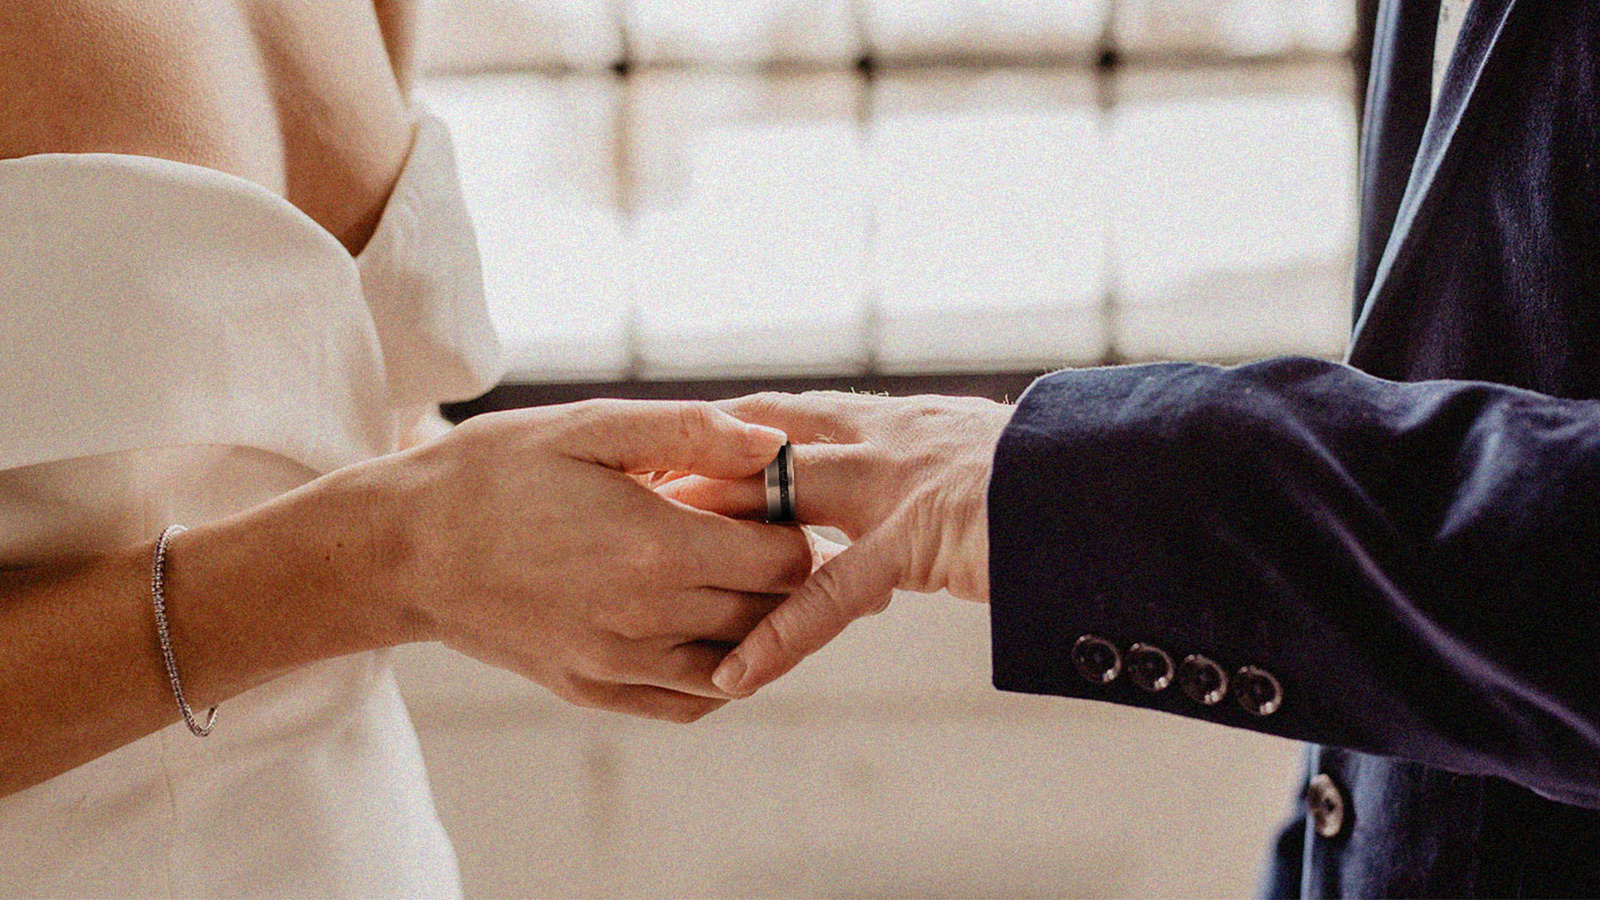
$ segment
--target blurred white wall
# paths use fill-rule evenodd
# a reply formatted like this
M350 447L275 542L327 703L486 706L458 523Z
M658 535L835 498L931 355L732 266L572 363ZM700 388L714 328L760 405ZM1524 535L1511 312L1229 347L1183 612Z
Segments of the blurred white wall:
M1337 357L1347 332L1354 219L1355 113L1347 51L1355 4L1331 0L432 0L423 99L452 124L484 256L491 306L514 357L513 379L543 381L889 372L1024 371L1113 360L1183 358L1230 361L1289 352ZM989 686L987 611L944 598L903 597L762 695L683 728L567 708L537 688L429 646L405 649L400 668L471 896L1238 896L1251 890L1269 829L1289 808L1299 749L1290 743L1113 706L999 694Z
M783 0L735 4L661 0L433 0L432 75L418 93L453 126L484 256L491 303L521 381L972 371L1025 371L1109 361L1178 357L1228 361L1288 352L1338 356L1348 329L1356 130L1346 4L1325 0L1267 3L1052 0L904 1ZM1123 55L1113 67L1088 65L1109 49ZM625 78L607 67L626 56L634 62ZM875 62L870 77L851 63L862 53Z

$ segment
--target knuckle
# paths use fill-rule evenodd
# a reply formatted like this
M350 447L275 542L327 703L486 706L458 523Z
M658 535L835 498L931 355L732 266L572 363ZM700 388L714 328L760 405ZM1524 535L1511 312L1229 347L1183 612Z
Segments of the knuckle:
M766 630L769 645L779 660L796 661L810 653L806 634L812 629L815 619L828 619L826 601L821 606L814 604L783 604L767 619L771 627Z
M783 426L797 412L809 409L812 405L807 400L808 394L791 394L773 391L766 391L744 396L723 407L740 420L761 424Z
M661 630L655 613L636 607L635 606L619 611L610 618L610 631L623 641L637 642L646 640L657 635Z
M715 429L718 418L714 407L708 401L687 401L676 404L678 435L685 440L696 439Z
M763 526L781 528L785 533L777 538L782 542L775 545L750 563L751 574L771 592L786 592L796 590L811 577L813 565L813 551L810 539L799 528L787 526Z
M815 612L825 621L832 623L845 623L852 617L848 602L847 591L849 587L839 565L822 566L811 578L817 590L812 596Z
M775 610L767 619L767 627L753 632L745 641L746 650L740 650L751 660L763 658L786 660L796 658L802 654L794 635L796 631L794 620L797 614L791 605L787 604Z

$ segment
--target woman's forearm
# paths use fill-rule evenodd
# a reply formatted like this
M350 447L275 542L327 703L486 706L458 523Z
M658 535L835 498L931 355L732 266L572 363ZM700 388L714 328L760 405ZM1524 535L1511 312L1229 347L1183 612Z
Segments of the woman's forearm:
M336 473L260 507L173 537L168 548L165 591L171 639L187 699L197 712L310 662L419 637L381 587L403 542L385 535L385 489L362 467ZM9 794L71 769L178 720L179 714L156 637L151 595L152 541L113 552L0 573L0 795Z
M811 545L795 528L729 520L672 503L628 475L675 469L732 480L759 473L785 439L781 432L745 424L705 403L592 402L484 415L416 447L336 471L264 505L175 536L169 546L164 583L171 638L187 697L196 711L320 659L409 641L437 639L460 651L533 679L573 703L677 721L698 719L729 699L710 682L727 644L736 643L811 572ZM153 541L110 553L0 574L0 795L9 794L103 755L180 718L157 641L150 591Z

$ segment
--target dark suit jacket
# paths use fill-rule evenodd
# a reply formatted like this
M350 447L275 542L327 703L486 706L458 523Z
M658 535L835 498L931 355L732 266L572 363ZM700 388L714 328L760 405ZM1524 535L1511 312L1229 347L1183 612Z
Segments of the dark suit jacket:
M1347 802L1345 825L1325 838L1302 815L1281 836L1265 889L1281 895L1600 895L1600 408L1600 142L1600 0L1474 0L1434 116L1429 115L1429 78L1437 0L1385 0L1379 16L1363 143L1356 324L1347 365L1287 358L1231 369L1170 363L1062 373L1042 378L1028 390L998 448L990 495L994 683L1000 688L1140 706L1312 742L1308 774L1328 774ZM1208 707L1178 688L1144 691L1127 675L1093 683L1078 673L1073 650L1084 635L1101 636L1124 652L1135 641L1212 659L1239 684L1246 665L1277 676L1282 705L1260 717L1230 696Z

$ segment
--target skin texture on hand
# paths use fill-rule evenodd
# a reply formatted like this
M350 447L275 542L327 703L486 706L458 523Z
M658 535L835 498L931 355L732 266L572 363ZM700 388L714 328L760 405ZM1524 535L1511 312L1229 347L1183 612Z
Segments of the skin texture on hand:
M433 637L533 678L576 703L675 720L696 719L725 701L709 677L722 655L811 572L811 553L799 529L730 521L673 503L645 489L629 475L673 467L733 480L759 472L785 438L781 433L750 428L704 404L601 403L481 418L436 441L330 472L272 500L184 532L169 545L166 588L172 638L192 705L203 709L317 660ZM280 194L358 254L379 220L411 146L415 119L405 92L414 45L415 0L330 0L318 3L109 0L8 0L0 4L0 160L40 153L118 152L207 167ZM169 725L178 717L150 615L151 540L97 551L0 571L0 796L27 788Z
M794 444L796 513L800 522L840 528L854 543L821 566L800 589L762 621L715 673L715 683L731 696L744 696L779 677L832 639L854 619L883 610L895 588L928 593L943 590L975 602L988 600L986 491L996 445L1013 408L977 398L934 397L888 398L829 392L796 395L762 394L718 404L742 420L783 429ZM759 477L735 481L703 476L679 477L659 487L661 493L685 504L727 515L760 518L765 512L764 485Z
M403 455L407 560L394 580L421 632L467 654L531 678L575 704L679 721L698 719L730 698L714 686L710 676L727 652L811 573L810 545L800 529L732 519L671 501L643 486L632 474L671 469L722 479L741 479L760 472L784 441L783 433L742 422L708 404L592 401L583 404L491 414L474 418L441 439Z
M661 498L629 474L673 468L731 480L760 472L786 438L782 433L747 425L706 404L598 402L482 416L430 442L329 473L262 504L182 532L169 545L165 583L172 638L190 704L201 710L315 661L415 640L442 640L459 650L525 675L577 704L678 721L697 719L727 701L711 682L712 669L813 567L808 541L800 529L727 519ZM0 572L0 796L19 791L110 752L178 719L155 633L149 594L152 541Z

